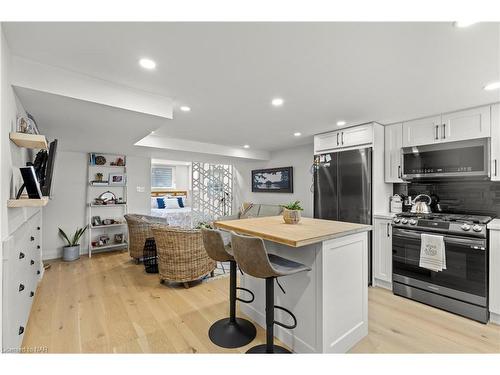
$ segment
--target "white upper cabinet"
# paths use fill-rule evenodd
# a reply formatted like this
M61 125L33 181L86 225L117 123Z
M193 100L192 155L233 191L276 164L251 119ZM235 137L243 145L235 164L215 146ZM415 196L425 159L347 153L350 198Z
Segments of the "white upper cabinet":
M481 107L442 115L442 122L440 132L440 141L445 142L490 137L491 129L490 106Z
M373 141L373 125L371 124L356 126L332 132L320 134L314 136L314 152L317 153L338 149L358 146L360 145L371 144Z
M471 109L406 122L403 123L403 147L416 146L428 144L448 142L490 137L491 133L491 126L490 105Z
M500 104L496 104L491 107L491 181L500 181Z
M372 124L366 124L368 125L363 125L347 128L341 131L341 141L342 147L349 147L361 145L366 144L371 144L373 141L373 128Z
M403 123L389 125L384 127L385 138L384 146L385 148L385 182L390 183L399 183L404 181L401 178L402 174L401 155L401 149L403 146Z
M403 135L403 147L416 146L435 143L439 141L440 137L441 115L432 117L404 122L402 127Z

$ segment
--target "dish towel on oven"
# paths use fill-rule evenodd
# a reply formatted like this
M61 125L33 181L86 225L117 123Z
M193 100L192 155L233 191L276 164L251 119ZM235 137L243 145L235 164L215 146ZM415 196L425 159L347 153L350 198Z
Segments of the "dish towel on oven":
M419 266L436 272L441 271L446 268L446 262L445 245L444 241L443 236L426 234L421 234L421 245Z

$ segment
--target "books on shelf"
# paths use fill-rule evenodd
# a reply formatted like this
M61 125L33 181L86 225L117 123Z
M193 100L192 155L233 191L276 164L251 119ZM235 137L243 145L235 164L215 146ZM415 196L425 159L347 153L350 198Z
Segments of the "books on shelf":
M98 181L94 180L89 183L93 186L108 186L109 184L110 183L106 180L104 181Z

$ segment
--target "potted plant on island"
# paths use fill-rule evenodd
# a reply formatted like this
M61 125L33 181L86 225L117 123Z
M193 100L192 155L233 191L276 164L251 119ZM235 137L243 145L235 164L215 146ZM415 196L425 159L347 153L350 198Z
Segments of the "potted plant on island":
M301 218L301 212L303 209L300 204L300 201L296 201L283 206L283 218L286 224L296 224L300 222Z
M59 233L62 238L66 241L68 245L63 247L63 261L73 261L79 259L80 255L80 245L79 241L82 236L86 230L88 225L83 228L77 228L77 229L71 239L71 240L61 228L59 228Z

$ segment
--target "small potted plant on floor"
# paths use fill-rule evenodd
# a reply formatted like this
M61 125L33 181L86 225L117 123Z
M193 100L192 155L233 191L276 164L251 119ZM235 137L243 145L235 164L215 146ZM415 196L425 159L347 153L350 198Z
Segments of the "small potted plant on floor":
M80 255L80 245L79 241L82 236L86 230L88 226L83 227L85 228L77 228L77 229L71 239L67 236L65 232L59 227L59 233L62 238L66 241L68 245L63 247L63 261L73 261L79 259Z
M303 209L300 205L300 201L296 201L283 206L283 218L286 224L296 224L300 222L301 218L301 212Z

